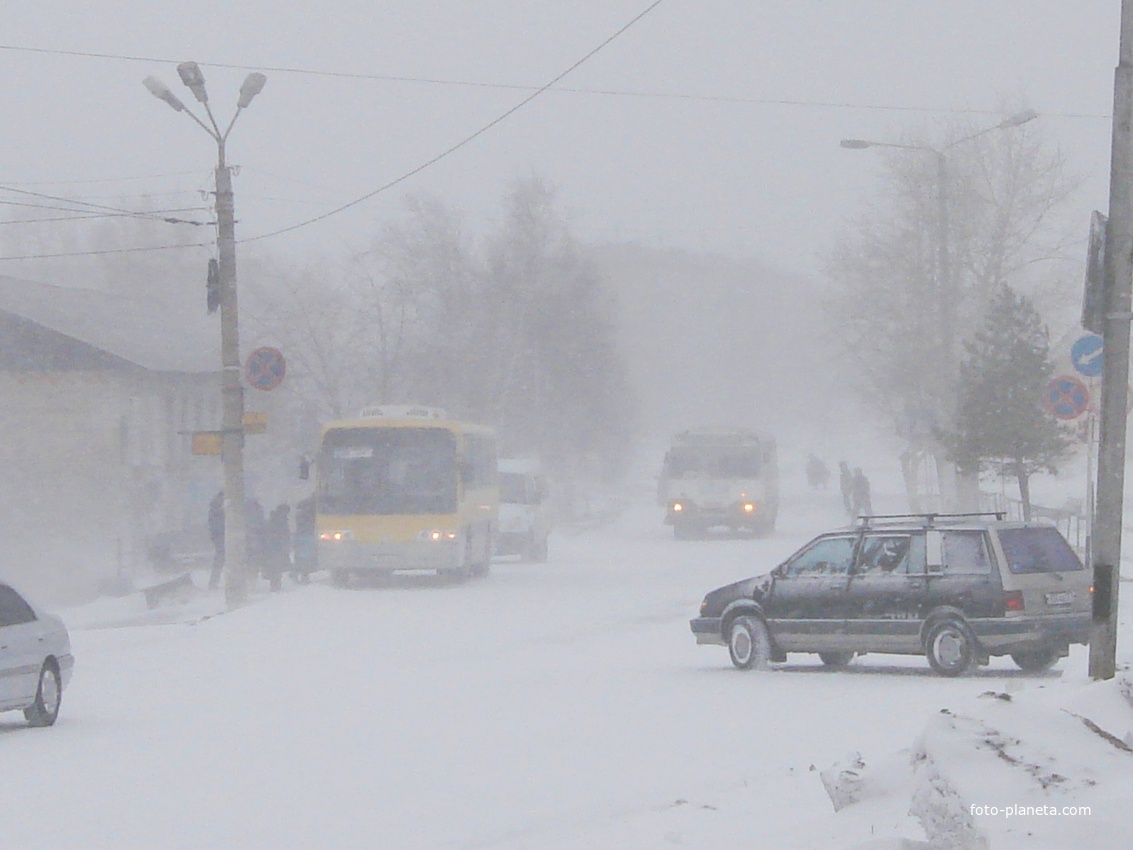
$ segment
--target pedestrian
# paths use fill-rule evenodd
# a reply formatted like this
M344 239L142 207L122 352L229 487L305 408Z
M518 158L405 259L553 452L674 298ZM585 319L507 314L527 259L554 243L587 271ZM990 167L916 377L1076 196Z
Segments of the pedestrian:
M220 577L225 563L225 534L224 495L223 491L218 491L210 501L208 509L207 521L209 534L214 550L214 556L208 586L210 590L218 589Z
M826 488L830 473L828 468L824 462L812 453L810 453L806 467L806 473L808 484L811 489Z
M853 477L846 461L839 461L840 481L840 488L845 511L852 519L854 515L852 495L853 487Z
M260 574L263 566L266 538L267 525L264 512L260 502L253 496L246 496L245 501L246 567L248 575L253 578Z
M295 511L294 560L292 576L297 583L309 584L311 572L316 568L317 554L317 542L315 498L311 496L297 503Z
M291 537L289 516L290 507L284 502L272 510L266 524L264 535L264 550L262 556L262 574L269 582L270 590L276 592L281 590L283 573L290 567L291 545Z
M872 515L873 511L872 507L870 485L861 468L855 468L852 479L852 516L855 520L860 517Z

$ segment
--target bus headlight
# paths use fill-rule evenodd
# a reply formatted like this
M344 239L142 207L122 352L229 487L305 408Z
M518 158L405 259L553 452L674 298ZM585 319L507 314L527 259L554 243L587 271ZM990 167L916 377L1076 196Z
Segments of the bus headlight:
M458 532L450 530L443 530L435 529L422 531L418 533L418 540L438 542L455 540Z
M744 513L750 514L755 512L756 508L755 504L751 502L744 502L742 506Z
M347 529L345 530L327 530L319 533L319 540L323 542L340 542L354 539L354 534L352 530Z

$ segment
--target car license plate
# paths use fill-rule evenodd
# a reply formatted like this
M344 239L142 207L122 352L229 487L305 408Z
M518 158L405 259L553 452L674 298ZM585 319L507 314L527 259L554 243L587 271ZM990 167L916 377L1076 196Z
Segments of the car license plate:
M1075 600L1075 591L1060 591L1058 592L1049 592L1045 594L1046 603L1051 606L1062 605L1069 605Z

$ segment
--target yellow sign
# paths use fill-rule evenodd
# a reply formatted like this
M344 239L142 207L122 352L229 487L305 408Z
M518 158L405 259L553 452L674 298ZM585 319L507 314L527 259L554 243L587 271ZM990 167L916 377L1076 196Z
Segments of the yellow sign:
M192 448L191 450L193 455L214 455L218 456L222 454L222 436L221 432L213 431L205 431L192 433Z
M261 434L266 432L268 421L268 412L245 412L243 415L243 429L245 434Z

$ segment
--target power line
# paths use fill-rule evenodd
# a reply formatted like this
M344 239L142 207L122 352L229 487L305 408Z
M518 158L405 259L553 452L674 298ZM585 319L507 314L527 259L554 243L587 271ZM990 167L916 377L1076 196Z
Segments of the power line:
M548 82L521 100L513 106L486 124L425 162L370 192L327 212L301 222L264 234L238 241L243 243L252 242L280 235L316 223L353 207L405 181L448 156L485 133L527 105L598 53L661 4L664 0L655 0L651 4L591 50Z
M136 247L96 250L90 250L16 256L8 256L0 257L0 261L9 260L26 260L93 256L165 250L171 250L189 248L212 247L214 243L210 242L189 243L155 246L140 246Z
M203 172L199 170L177 172L152 175L74 180L34 181L22 181L0 180L0 185L7 186L42 186L65 185L75 185L125 182L167 178L172 177L195 175L200 176Z
M142 212L104 205L16 188L9 186L0 186L0 190L28 196L70 204L74 206L86 207L94 210L121 214L139 218L176 224L188 224L202 226L209 223L190 220L172 218L155 213ZM79 213L85 210L74 210ZM54 208L64 210L68 208Z
M754 97L580 87L556 87L550 90L557 93L593 95L600 96L709 102L752 105L786 106L824 109L966 115L999 115L999 109L951 108L907 105L769 97ZM426 77L302 68L291 66L260 66L215 62L198 62L200 66L229 70L254 70L265 72L321 77L498 90L544 92L549 86ZM83 58L176 65L180 60L122 54L54 49L0 44L0 50L67 56ZM1110 120L1111 115L1098 113L1052 112L1043 110L1044 117L1053 118Z

